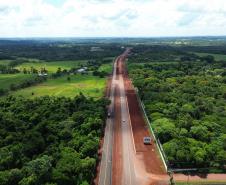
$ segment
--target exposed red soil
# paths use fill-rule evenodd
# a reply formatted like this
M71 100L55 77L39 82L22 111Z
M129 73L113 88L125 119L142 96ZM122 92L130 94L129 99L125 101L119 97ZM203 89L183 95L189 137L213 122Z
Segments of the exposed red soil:
M141 155L144 161L145 166L146 170L148 173L157 174L166 174L166 173L163 167L163 164L157 153L156 148L154 144L150 145L144 145L143 142L143 137L147 136L152 137L150 133L147 125L144 118L143 113L140 107L139 101L131 81L128 77L127 73L125 69L125 65L122 61L120 66L122 68L121 72L122 71L124 78L124 84L127 98L130 116L134 142L137 155Z
M121 185L122 173L122 136L121 123L120 125L121 119L121 111L120 98L119 89L117 85L116 87L115 96L114 113L115 121L113 130L114 136L113 141L114 143L113 148L113 152L112 175L112 185Z
M179 174L174 174L173 177L174 177L174 181L179 182L183 182L188 179L189 179L190 183L191 181L202 182L215 181L220 182L224 182L225 184L226 180L226 174L198 174L191 175L187 176L189 175Z

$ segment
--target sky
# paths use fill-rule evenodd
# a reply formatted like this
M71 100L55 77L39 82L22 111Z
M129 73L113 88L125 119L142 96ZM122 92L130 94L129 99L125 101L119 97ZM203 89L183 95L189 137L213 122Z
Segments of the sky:
M0 0L0 37L150 37L173 36L210 36L226 35L226 0Z

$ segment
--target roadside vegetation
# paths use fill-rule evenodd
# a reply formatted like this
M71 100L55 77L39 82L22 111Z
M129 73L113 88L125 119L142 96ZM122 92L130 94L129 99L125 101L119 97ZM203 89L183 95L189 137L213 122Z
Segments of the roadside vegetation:
M138 88L139 94L145 105L146 112L150 119L155 132L158 138L162 144L171 168L199 168L206 172L225 172L226 164L226 61L216 61L212 55L198 56L189 52L191 51L186 52L179 49L168 47L163 48L161 47L153 47L143 46L142 50L139 48L134 48L133 53L128 62L129 74L133 81L134 85Z
M46 96L33 99L28 99L20 97L16 98L11 96L0 100L0 115L0 185L39 185L43 184L48 185L65 185L80 184L85 185L90 184L95 174L95 169L98 157L97 152L99 145L99 139L102 133L106 114L105 107L108 102L103 99L95 100L87 98L83 95L79 95L74 98L56 97L50 97Z
M106 106L110 103L104 98L104 94L107 78L111 71L112 60L115 56L121 53L121 48L117 46L108 44L79 44L50 41L41 42L37 41L9 41L3 40L0 44L0 143L0 185L85 185L92 184L92 181L96 174L96 167L98 160L98 151L100 138L103 133L106 116Z
M51 74L52 73L56 73L59 67L62 70L70 70L72 68L77 68L75 69L82 67L80 66L85 66L87 62L86 60L78 60L76 61L61 61L43 62L45 61L34 62L24 63L17 66L16 67L19 71L23 73L25 70L28 73L32 72L32 69L37 69L35 70L40 71L45 68L46 72Z

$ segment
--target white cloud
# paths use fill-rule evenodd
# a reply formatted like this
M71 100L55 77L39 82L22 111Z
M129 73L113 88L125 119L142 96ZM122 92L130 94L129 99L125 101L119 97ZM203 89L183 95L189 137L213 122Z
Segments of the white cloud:
M14 37L55 36L143 36L169 36L192 35L226 35L226 1L224 0L166 0L58 0L56 5L55 0L0 0L0 37Z

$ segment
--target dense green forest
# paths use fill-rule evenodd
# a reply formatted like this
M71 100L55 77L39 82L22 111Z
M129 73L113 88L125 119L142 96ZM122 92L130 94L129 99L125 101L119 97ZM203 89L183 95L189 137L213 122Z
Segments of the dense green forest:
M155 132L158 138L163 145L164 150L168 159L170 167L175 168L200 168L216 172L224 171L226 163L226 61L215 61L214 57L208 54L202 57L192 54L190 50L183 50L167 46L147 47L149 46L139 46L134 48L128 62L129 74L132 79L134 84L137 88Z
M109 102L101 96L96 99L91 98L81 94L76 97L76 92L85 90L93 81L86 81L93 77L94 81L100 77L99 85L101 88L101 83L109 73L105 68L111 67L113 57L121 53L122 49L119 45L91 43L84 43L54 40L0 40L0 76L4 86L0 87L0 96L5 95L0 98L0 185L86 185L91 184L96 172L96 168L98 157L99 140L102 135L106 116L106 107ZM11 91L15 91L45 82L50 82L55 80L56 84L53 90L57 90L56 86L62 84L57 80L61 81L63 77L66 85L75 81L81 81L81 87L73 86L74 90L71 98L61 97L66 95L64 94L58 97L41 96L30 99L19 96L6 96ZM22 64L30 64L31 67L19 69ZM54 68L53 72L48 72L45 68ZM81 74L77 71L82 68L86 69ZM18 79L16 78L8 79L12 76L18 75ZM19 76L23 76L24 80L19 80ZM42 66L41 70L35 66ZM43 76L39 74L47 74ZM34 95L34 91L30 94ZM82 85L85 85L84 90Z
M47 96L33 99L27 99L20 97L14 97L10 96L0 99L0 180L0 185L52 185L56 184L61 185L85 185L90 184L95 174L95 169L97 161L97 152L99 144L99 139L103 130L106 112L105 112L108 101L104 99L95 100L87 98L81 94L73 99L62 97L59 98Z
M91 59L95 59L107 57L113 57L119 55L123 50L119 44L114 44L110 43L106 44L98 43L82 43L54 40L51 41L49 40L0 40L0 59L11 59L13 60L19 58L30 58L43 60L48 61L53 61L70 60Z

